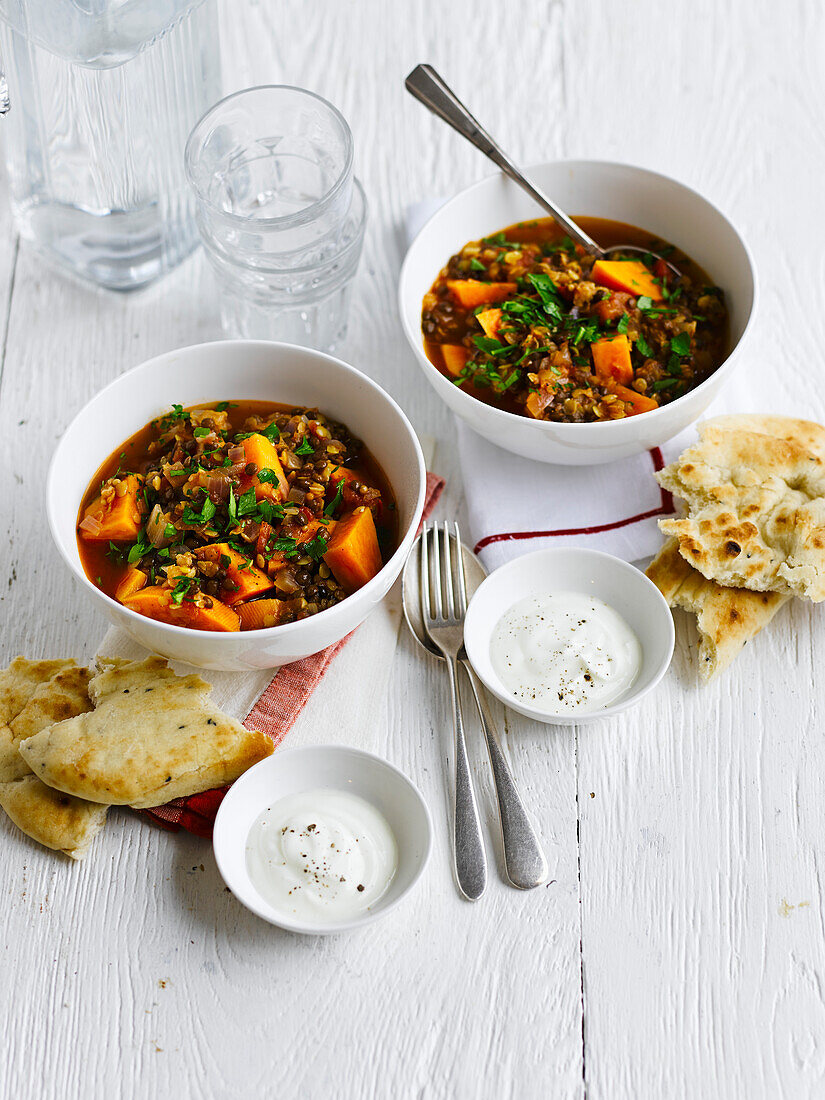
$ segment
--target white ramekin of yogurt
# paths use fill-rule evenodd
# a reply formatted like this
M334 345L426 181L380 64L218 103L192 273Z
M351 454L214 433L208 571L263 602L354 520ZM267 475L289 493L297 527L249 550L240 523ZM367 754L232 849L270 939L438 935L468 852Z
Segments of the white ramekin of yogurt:
M472 598L465 621L465 645L470 662L488 689L507 706L539 721L556 724L581 723L614 714L634 704L656 686L669 666L675 644L672 614L660 592L642 572L622 560L600 552L575 548L541 550L516 559L487 576Z
M316 746L279 750L244 774L231 788L221 804L214 827L213 846L219 870L227 886L244 905L265 920L289 930L309 934L328 934L357 928L388 912L408 893L423 872L431 847L431 824L428 810L415 784L385 760L361 750L340 746Z

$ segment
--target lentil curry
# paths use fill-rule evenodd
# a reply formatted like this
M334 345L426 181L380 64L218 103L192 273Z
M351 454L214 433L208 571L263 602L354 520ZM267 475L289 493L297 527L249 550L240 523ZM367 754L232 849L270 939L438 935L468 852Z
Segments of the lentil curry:
M470 242L451 258L423 300L422 322L425 350L432 363L466 393L502 409L541 420L583 422L617 419L659 408L693 389L719 367L728 353L728 318L722 292L691 259L671 245L627 224L593 218L578 218L579 224L604 247L631 243L667 258L680 272L678 276L663 262L637 253L611 254L609 260L597 260L571 241L551 218L520 223L479 241Z
M312 410L254 401L226 402L185 410L179 405L141 429L104 463L83 498L78 519L78 542L85 573L100 589L126 607L154 619L196 629L219 631L249 630L297 621L334 605L372 579L397 545L396 509L392 493L379 466L347 428Z

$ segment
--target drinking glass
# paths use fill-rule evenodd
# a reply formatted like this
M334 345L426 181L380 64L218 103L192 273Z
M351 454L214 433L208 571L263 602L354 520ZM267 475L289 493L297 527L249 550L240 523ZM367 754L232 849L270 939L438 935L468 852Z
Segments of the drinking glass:
M196 218L204 248L219 282L222 325L228 334L241 337L279 340L331 351L343 341L352 282L360 259L367 209L363 188L353 176L353 142L349 126L336 108L314 93L288 86L262 86L235 93L215 105L194 128L185 148L186 173L196 198Z
M181 153L190 128L222 91L217 0L42 0L0 0L0 116L12 209L21 235L33 243L44 257L100 285L123 291L143 286L173 268L198 245L194 206L184 175Z

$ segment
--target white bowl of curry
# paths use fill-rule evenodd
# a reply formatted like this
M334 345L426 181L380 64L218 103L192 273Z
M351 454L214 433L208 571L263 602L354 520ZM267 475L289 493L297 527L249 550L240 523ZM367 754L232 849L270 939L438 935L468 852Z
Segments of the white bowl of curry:
M539 461L577 465L610 462L658 445L677 434L702 414L735 368L757 301L756 273L747 246L729 220L707 200L680 182L642 168L604 162L570 160L531 168L532 176L606 248L627 243L666 256L676 273L651 255L618 253L596 263L572 243L514 183L496 174L461 192L433 215L410 247L400 276L399 301L404 332L427 379L447 405L478 433L504 449Z
M426 474L418 440L402 410L373 381L341 361L309 349L267 342L229 341L174 350L126 372L97 395L74 419L55 450L47 482L47 511L54 542L73 573L109 617L149 650L202 667L230 670L275 667L315 653L347 636L386 594L403 566L423 510Z

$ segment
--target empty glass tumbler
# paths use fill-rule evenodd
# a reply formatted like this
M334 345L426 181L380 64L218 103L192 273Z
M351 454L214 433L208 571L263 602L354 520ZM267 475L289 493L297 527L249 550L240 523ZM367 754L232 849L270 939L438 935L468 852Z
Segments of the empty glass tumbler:
M20 232L50 259L101 285L123 290L143 286L179 263L197 244L193 201L183 171L183 148L192 126L221 93L219 38L216 0L0 0L0 70L0 108L12 206Z
M353 176L353 140L344 116L325 100L311 92L288 86L263 86L236 93L217 104L195 127L186 146L186 171L197 201L197 221L204 247L218 280L223 328L232 336L279 340L331 351L344 339L352 283L360 258L367 211L363 188Z

